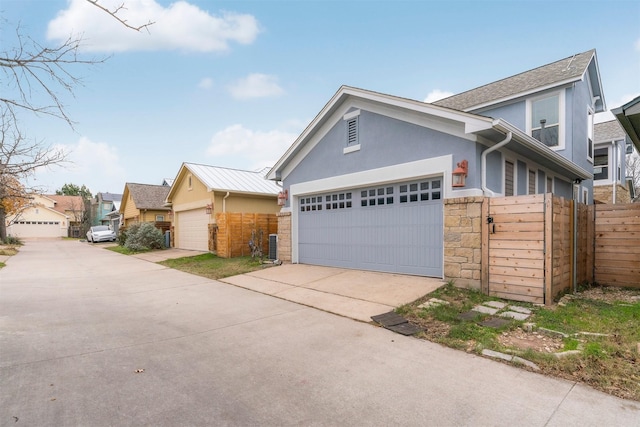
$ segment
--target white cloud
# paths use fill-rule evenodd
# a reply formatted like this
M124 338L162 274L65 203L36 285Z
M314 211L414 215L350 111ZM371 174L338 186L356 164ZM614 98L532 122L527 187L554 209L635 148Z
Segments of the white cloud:
M120 193L124 187L125 179L125 171L121 164L117 148L106 143L94 142L85 137L81 137L76 144L57 145L53 148L63 150L67 155L68 163L60 167L40 170L36 172L34 184L45 187L52 193L66 183L72 183L78 185L86 185L94 194L101 191L106 192Z
M443 99L453 95L453 93L436 89L430 92L424 100L425 103L431 103L441 99Z
M207 90L212 88L213 86L213 80L210 78L202 78L198 85L199 88Z
M154 0L134 0L124 2L126 8L119 11L117 16L133 26L154 22L149 28L149 32L144 30L137 32L124 26L115 19L85 0L70 0L67 9L61 11L48 25L47 37L51 40L65 41L71 33L83 35L83 50L104 52L178 50L205 52L222 51L228 50L230 42L249 44L253 42L259 32L258 21L251 15L225 12L218 16L201 9L184 1L178 1L165 8ZM123 4L123 0L101 0L99 4L113 11Z
M280 95L284 92L277 82L277 77L258 73L255 73L237 81L229 86L229 90L232 96L237 99L243 99L267 97Z
M250 170L255 170L267 166L273 166L282 155L298 137L298 133L276 130L263 132L248 129L239 124L235 124L213 135L206 154L213 159L212 164L219 166L226 166Z

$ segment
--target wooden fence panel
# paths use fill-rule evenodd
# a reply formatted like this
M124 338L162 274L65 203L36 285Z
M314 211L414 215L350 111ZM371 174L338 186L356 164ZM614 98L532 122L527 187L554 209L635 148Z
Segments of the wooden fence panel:
M594 232L595 236L594 255L594 278L597 283L615 286L631 287L640 288L640 204L597 204L595 208L595 227Z
M262 250L264 255L268 254L269 244L269 234L277 234L278 224L277 216L274 214L252 213L216 213L216 222L218 227L217 236L217 246L216 251L218 256L226 258L252 255L249 243L252 237L252 232L256 232L257 237L262 230Z
M552 265L552 281L550 293L546 297L549 304L558 294L567 289L571 288L573 273L572 269L573 263L573 202L560 197L553 197L553 232L551 237L553 246Z
M487 258L483 268L487 285L484 290L490 295L507 299L537 303L544 303L544 244L545 240L544 213L544 195L508 197L485 199L485 210L493 222L485 225L483 260Z

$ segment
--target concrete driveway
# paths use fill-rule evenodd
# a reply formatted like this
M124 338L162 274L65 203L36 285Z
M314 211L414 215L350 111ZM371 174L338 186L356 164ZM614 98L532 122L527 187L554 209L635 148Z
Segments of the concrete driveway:
M638 426L640 404L611 397L575 383L550 378L420 340L295 303L166 268L159 265L78 242L57 240L30 242L0 270L0 426L72 426L305 425L493 425L546 426L597 425Z
M362 271L318 266L295 264L287 264L224 279L220 281L245 288L361 321L370 322L372 316L388 312L401 305L412 302L444 285L443 280L423 277Z

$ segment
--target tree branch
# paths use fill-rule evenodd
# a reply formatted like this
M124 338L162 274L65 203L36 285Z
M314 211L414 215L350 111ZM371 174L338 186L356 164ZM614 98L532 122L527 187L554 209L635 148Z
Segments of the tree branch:
M127 10L123 3L115 9L111 10L99 4L99 0L85 0L87 1L108 14L118 21L123 25L128 28L139 32L143 29L149 32L149 27L155 23L155 22L150 21L146 24L138 26L133 26L129 24L127 20L120 18L117 14L122 10Z

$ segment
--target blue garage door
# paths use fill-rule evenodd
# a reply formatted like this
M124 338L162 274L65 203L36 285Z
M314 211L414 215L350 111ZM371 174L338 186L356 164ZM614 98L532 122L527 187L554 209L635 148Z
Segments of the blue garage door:
M299 222L298 241L299 259L301 263L436 277L442 277L443 253L443 211L441 177L409 182L377 186L301 197L299 201Z

